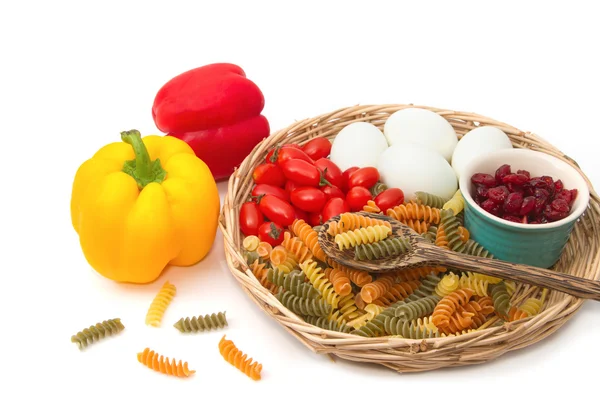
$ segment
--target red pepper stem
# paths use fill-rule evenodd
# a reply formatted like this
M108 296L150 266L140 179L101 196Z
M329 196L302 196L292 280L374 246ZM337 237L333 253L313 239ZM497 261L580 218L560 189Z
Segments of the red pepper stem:
M162 183L166 176L166 172L162 167L159 159L152 161L146 147L138 130L121 131L121 137L122 141L132 146L135 158L124 162L123 171L133 177L136 181L140 190L144 188L148 184L152 182Z

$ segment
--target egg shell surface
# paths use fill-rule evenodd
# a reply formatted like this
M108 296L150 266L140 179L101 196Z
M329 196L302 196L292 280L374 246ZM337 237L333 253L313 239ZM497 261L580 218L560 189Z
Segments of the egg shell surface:
M380 156L384 150L388 148L388 144L384 135L375 125L365 122L356 122L346 126L338 133L333 142L330 154L330 159L343 171L352 167L376 167Z
M513 147L509 137L503 131L498 128L490 126L485 126L473 129L465 134L459 141L453 153L451 164L456 174L459 179L469 162L474 158L480 155L490 153L497 150L505 149L509 149Z
M447 120L433 111L419 108L407 108L397 111L389 116L384 126L384 134L388 142L389 146L400 143L405 142L421 144L437 152L449 162L451 158L458 141L455 130Z
M382 153L378 165L381 181L389 187L401 188L407 199L414 198L416 191L422 191L450 199L458 188L457 178L450 164L438 153L420 144L408 143L399 143L391 146Z

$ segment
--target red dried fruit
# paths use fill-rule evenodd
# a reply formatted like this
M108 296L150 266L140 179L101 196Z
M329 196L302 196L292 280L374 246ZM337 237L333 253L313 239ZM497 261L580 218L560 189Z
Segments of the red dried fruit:
M561 199L565 201L566 201L567 204L570 204L572 200L572 195L570 190L564 189L559 192L557 192L554 198L557 199Z
M578 190L576 189L572 189L571 191L570 189L571 195L571 200L572 201L568 202L571 207L576 198L578 193Z
M516 185L522 185L529 181L531 179L526 175L516 173L518 174L511 174L504 176L502 182L505 183L512 183Z
M555 193L559 193L560 192L564 189L564 185L562 181L560 179L556 181L555 181L554 185L555 189Z
M525 192L525 188L523 186L517 185L513 183L509 183L506 185L510 192L513 193L517 192L522 194Z
M526 196L523 200L519 213L519 215L524 216L526 216L535 209L535 197L531 196Z
M550 221L557 221L566 217L568 213L569 208L567 203L563 199L555 200L555 201L560 202L556 204L556 206L554 202L549 204L545 207L543 215Z
M522 223L523 221L523 219L512 215L504 215L502 218L508 221L519 223Z
M481 207L486 211L494 215L498 216L501 214L502 208L501 210L501 205L499 204L494 203L492 200L488 199L481 203Z
M518 214L521 208L523 201L523 195L518 192L513 192L507 196L503 206L505 212L513 214Z
M510 165L506 164L504 164L498 168L495 173L495 177L496 183L500 185L500 184L504 183L502 181L504 177L505 176L511 174L511 169Z
M476 193L478 197L479 196L485 199L487 199L488 195L488 192L489 188L482 185L477 185L476 189Z
M517 174L520 174L525 175L529 178L531 177L530 172L526 170L519 170L518 169Z
M562 199L554 199L550 204L550 205L554 210L565 213L568 213L570 210L569 204L564 200Z
M487 193L488 193L488 198L494 202L500 204L504 203L505 200L510 193L507 187L502 185L503 186L499 186L492 188L490 188Z
M471 182L477 185L483 185L488 187L492 187L495 186L496 182L495 178L492 175L488 174L479 173L475 173L471 178Z

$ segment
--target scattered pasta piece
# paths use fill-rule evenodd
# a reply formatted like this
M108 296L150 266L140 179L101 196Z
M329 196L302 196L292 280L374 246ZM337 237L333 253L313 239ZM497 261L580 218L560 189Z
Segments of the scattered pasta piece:
M219 349L220 353L226 361L252 379L256 381L261 379L262 364L259 363L250 358L239 350L231 340L227 340L224 334L219 343Z
M182 363L182 361L177 362L174 358L171 362L167 356L167 359L146 347L143 352L137 353L137 357L138 361L149 368L167 375L170 375L180 377L188 377L196 372L193 370L189 370L187 362Z
M222 329L228 325L225 312L220 312L217 314L213 313L199 316L195 316L191 318L182 318L175 323L174 327L183 333L200 332Z
M115 318L113 319L105 320L82 330L71 337L71 342L76 343L81 351L89 345L106 337L115 335L124 330L124 326L119 318Z
M161 288L153 300L147 312L146 319L145 321L147 325L155 327L159 327L161 323L164 314L166 310L173 298L176 294L176 287L172 284L166 281Z

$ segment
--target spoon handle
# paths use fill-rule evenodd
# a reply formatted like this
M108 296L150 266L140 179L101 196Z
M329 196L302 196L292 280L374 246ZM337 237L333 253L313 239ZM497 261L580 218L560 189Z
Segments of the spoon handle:
M437 260L442 265L459 269L524 283L564 292L579 298L589 299L600 301L600 281L586 279L568 274L542 268L512 263L495 259L491 259L456 253L439 247L424 246L424 255L432 260Z

